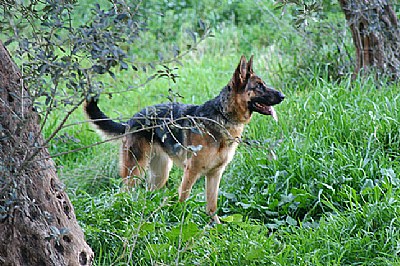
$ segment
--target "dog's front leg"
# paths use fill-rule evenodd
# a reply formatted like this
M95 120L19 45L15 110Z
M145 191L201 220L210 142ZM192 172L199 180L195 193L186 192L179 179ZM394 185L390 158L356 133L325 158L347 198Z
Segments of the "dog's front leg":
M206 196L207 204L206 208L207 214L211 216L212 219L215 223L220 224L220 222L219 218L217 214L217 203L219 186L223 171L224 171L225 167L220 168L212 171L206 175Z
M186 200L189 197L192 187L197 180L201 175L201 171L200 173L201 168L196 166L192 161L188 161L185 166L184 173L181 184L179 188L179 201L182 202Z

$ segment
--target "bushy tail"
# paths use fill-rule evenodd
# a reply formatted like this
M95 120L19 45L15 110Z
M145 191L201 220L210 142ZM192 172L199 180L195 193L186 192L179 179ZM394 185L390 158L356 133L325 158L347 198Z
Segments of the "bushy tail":
M111 136L120 135L125 133L126 131L126 125L116 122L112 120L103 113L99 108L97 104L97 100L93 99L95 98L91 98L87 100L86 100L84 104L84 110L88 117L92 120L91 122L100 130L105 134Z

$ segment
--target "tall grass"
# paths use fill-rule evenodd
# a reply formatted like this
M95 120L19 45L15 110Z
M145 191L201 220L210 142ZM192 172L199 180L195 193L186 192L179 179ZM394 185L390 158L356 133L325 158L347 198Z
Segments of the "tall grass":
M386 84L377 89L373 80L363 79L353 81L344 76L340 82L334 82L330 75L332 68L321 62L313 62L312 55L297 53L304 40L288 21L278 21L273 16L258 18L257 23L251 24L244 15L238 20L232 18L233 11L229 16L234 23L215 17L215 37L209 39L183 59L177 84L159 78L145 86L122 93L113 93L112 99L101 96L100 107L111 117L127 119L135 112L147 105L166 101L170 91L179 93L178 101L199 104L216 95L230 79L241 55L255 54L255 72L288 96L277 108L279 123L268 117L255 114L252 123L246 127L242 143L224 175L220 188L218 211L224 221L223 225L209 226L209 218L205 213L204 180L198 180L187 203L178 203L177 191L182 173L181 169L173 168L166 188L149 193L142 185L129 192L123 191L118 173L118 143L107 143L56 158L61 176L66 185L87 240L96 253L95 265L358 265L397 265L400 250L399 221L400 124L399 119L400 99L398 87ZM54 154L89 145L101 139L87 123L67 127L52 143L50 151ZM147 75L135 72L116 72L116 79L105 78L106 92L119 92L144 81ZM70 123L86 120L80 110L71 117ZM50 133L56 124L57 117L53 117L45 130ZM280 27L286 31L271 30L271 22ZM270 33L266 38L261 24ZM148 40L154 39L153 32L149 32ZM315 59L323 57L324 50Z
M219 198L219 212L226 224L213 227L208 226L209 219L205 213L204 179L197 183L188 202L183 204L177 202L177 189L182 171L174 168L166 188L153 192L147 192L144 187L138 187L132 193L122 192L118 174L118 143L109 143L63 157L59 162L63 167L60 173L70 192L77 215L88 241L96 253L96 265L134 265L165 264L229 265L275 264L280 265L336 265L349 264L372 265L390 265L398 262L398 218L400 134L398 117L400 98L396 87L375 88L373 82L345 82L334 84L319 80L304 90L284 91L288 98L276 108L280 120L276 124L271 118L255 114L252 122L246 129L244 136L246 142L242 144L223 178ZM112 100L101 99L101 107L108 113L126 117L144 105L159 102L168 86L178 89L184 97L181 101L198 103L216 94L229 79L238 56L232 56L231 62L224 57L218 58L206 54L201 57L187 59L179 73L181 77L177 85L160 80L143 89L119 96L115 95ZM98 135L86 124L66 130L68 134L77 139L75 145L85 145L99 140ZM60 140L54 144L53 150L74 147ZM263 62L258 58L255 69L259 69ZM76 119L83 119L82 114L76 114ZM124 72L117 79L124 79ZM114 90L123 85L116 84Z

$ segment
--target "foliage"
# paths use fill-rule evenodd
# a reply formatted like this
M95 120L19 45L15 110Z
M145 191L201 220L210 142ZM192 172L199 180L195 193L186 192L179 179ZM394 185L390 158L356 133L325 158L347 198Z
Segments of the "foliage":
M50 82L46 93L64 94L66 100L75 91L78 95L89 88L88 84L71 88L66 86L75 77L51 69L53 62L60 69L62 58L73 54L67 65L78 61L83 73L92 73L90 86L97 83L103 94L112 95L111 101L101 96L101 106L115 117L125 119L146 105L177 99L186 103L201 103L213 96L227 83L241 54L255 54L255 70L287 95L286 101L276 107L280 120L278 124L270 119L255 115L251 124L246 128L244 140L222 180L219 202L223 225L210 225L204 210L204 179L195 184L190 200L182 204L177 201L177 189L182 171L174 168L166 188L150 193L142 185L130 192L123 191L118 173L118 146L115 142L84 148L100 140L85 122L81 111L71 113L67 124L59 129L60 111L49 114L44 127L44 134L49 137L58 128L60 133L50 142L50 150L57 160L60 175L65 182L86 237L96 255L96 265L316 265L394 265L399 263L399 215L400 127L398 118L400 99L397 86L384 83L377 90L374 81L367 79L351 81L348 64L350 36L346 31L343 16L333 3L323 15L307 22L307 27L292 22L297 13L293 6L287 6L285 12L271 2L246 0L242 1L144 1L139 8L146 20L137 17L143 30L126 33L133 40L113 38L117 51L108 57L96 52L94 41L87 42L79 35L84 46L94 49L93 53L86 54L80 45L75 55L72 48L46 51L44 72L40 74L40 66L26 66L27 73L37 73L40 83ZM102 26L96 24L97 36L102 36L130 19L118 15L109 3L99 1L100 8L89 14L86 9L71 4L79 13L66 12L62 18L72 22L72 32L84 31L102 20L101 16L109 15ZM168 62L166 54L181 53L189 43L191 51L178 61L183 65L178 70L166 64L159 76L171 70L176 83L169 79L155 79L148 85L148 73L140 71L144 65L148 71L152 66L138 63L163 59ZM196 45L205 31L205 25L213 25L214 38L208 38ZM38 31L57 44L63 43L38 23ZM30 45L31 58L37 58L43 48ZM69 33L68 23L59 29L61 37L77 36ZM85 75L75 74L76 83L81 76L88 83ZM51 82L63 76L66 81ZM38 100L46 105L46 96Z
M256 115L245 131L245 140L223 177L219 199L220 213L225 224L218 226L209 226L209 218L205 213L204 180L199 180L190 199L184 204L177 202L177 189L182 171L174 168L166 188L155 192L147 192L143 186L128 193L121 190L118 174L118 144L99 146L84 154L75 154L62 160L64 167L60 172L72 195L74 205L89 242L97 254L97 265L123 264L134 265L160 264L243 265L261 264L298 265L322 264L335 265L358 263L364 265L387 265L398 263L398 215L400 155L398 148L400 144L398 115L400 99L394 86L375 90L373 80L352 82L348 81L335 84L321 80L308 86L313 89L286 91L288 100L276 107L280 120L277 125L273 120ZM181 78L172 88L189 87L195 81L207 87L198 86L196 91L180 90L185 102L196 102L217 93L230 75L235 56L215 58L215 54L206 54L200 59L185 59L182 63L186 66L177 72ZM152 84L151 89L144 89L123 97L115 96L111 102L101 102L105 109L110 110L127 102L144 105L160 101L159 95L168 83L161 80ZM93 134L85 124L73 134L83 141L93 138ZM215 84L208 82L211 74L220 71L226 78L216 77ZM119 108L124 116L134 111ZM117 78L124 77L125 73L118 73ZM263 63L258 59L255 63L259 66Z
M159 54L159 59L148 62L141 62L135 53L135 44L141 41L140 34L147 30L146 12L141 5L141 1L126 2L102 1L98 3L88 3L83 7L76 1L16 1L6 2L2 4L4 16L0 21L0 26L3 32L8 33L6 44L15 44L12 49L19 61L27 85L39 111L43 112L44 122L54 109L72 106L72 111L80 104L87 95L102 93L104 85L98 75L108 74L115 79L114 71L132 69L136 71L140 69L145 71L149 68L154 69L157 65L173 61L178 61L182 51L187 51L176 46L168 58ZM166 66L157 71L157 74L150 77L165 76L170 77L171 69ZM207 26L203 23L200 27L202 31L201 40L208 34ZM189 27L188 32L193 35L197 35ZM199 40L190 43L195 46ZM83 10L85 6L89 12ZM75 10L81 11L75 14Z
M355 0L349 1L338 1L345 16L348 27L350 28L353 41L353 45L356 51L352 53L354 58L355 63L353 63L354 72L353 77L355 77L359 74L371 74L373 71L379 84L379 79L388 79L394 81L398 80L399 75L399 57L398 48L400 41L400 29L397 21L395 1L361 1ZM285 13L288 5L292 7L294 16L293 20L296 26L304 28L308 27L310 21L323 21L327 13L331 13L338 10L337 3L336 5L329 1L319 0L279 0L279 5ZM345 47L343 44L337 46L339 53L333 55L343 60L343 54L347 57L351 54L346 50L346 54L342 52ZM342 69L332 68L339 76L333 76L334 80L340 78L343 73ZM333 39L335 44L339 44L338 40ZM327 63L322 60L323 64Z
M395 147L399 139L399 123L395 120L400 100L395 91L364 91L368 83L349 92L348 86L321 83L314 86L313 91L291 103L287 114L288 118L284 117L285 125L281 135L283 139L276 150L279 155L279 164L269 162L268 157L262 158L262 153L252 152L247 155L246 159L257 158L257 164L246 165L242 172L252 172L251 180L232 184L232 190L228 190L227 203L246 208L249 213L253 213L258 219L263 218L263 210L269 210L264 214L268 217L272 215L279 217L283 212L296 220L304 220L316 218L326 211L323 205L323 199L335 203L335 207L341 210L346 209L351 201L368 201L386 191L399 184L392 164L399 155ZM242 195L236 188L245 184L251 194ZM257 126L257 130L266 131L269 126ZM308 182L302 187L298 186L298 182ZM290 117L297 117L292 125ZM381 191L376 196L376 190ZM300 124L296 121L305 121ZM260 135L253 138L259 139Z

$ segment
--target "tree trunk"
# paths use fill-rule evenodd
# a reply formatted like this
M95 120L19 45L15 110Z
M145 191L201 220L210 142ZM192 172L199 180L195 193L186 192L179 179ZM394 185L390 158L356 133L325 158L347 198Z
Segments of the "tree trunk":
M0 41L0 265L90 265L93 259L93 253L90 247L85 242L83 233L77 222L72 205L57 176L52 159L39 159L48 157L48 152L46 148L41 147L42 139L37 113L33 110L33 106L27 91L23 84L20 72L12 60L8 52ZM37 155L31 158L33 154Z
M357 76L361 69L367 73L372 70L379 76L386 75L393 80L398 80L400 76L400 29L398 23L397 17L388 0L339 0L340 4L352 33L353 40L356 50L356 64L353 77Z

